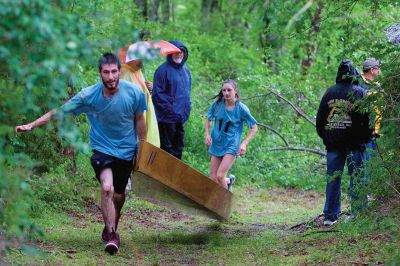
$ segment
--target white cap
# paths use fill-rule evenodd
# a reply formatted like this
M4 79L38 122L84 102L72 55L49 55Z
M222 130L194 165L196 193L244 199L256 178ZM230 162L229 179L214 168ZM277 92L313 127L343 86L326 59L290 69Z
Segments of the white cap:
M129 46L127 51L126 54L126 63L136 60L141 59L149 58L149 52L151 51L151 47L149 43L141 41L139 42L137 42Z

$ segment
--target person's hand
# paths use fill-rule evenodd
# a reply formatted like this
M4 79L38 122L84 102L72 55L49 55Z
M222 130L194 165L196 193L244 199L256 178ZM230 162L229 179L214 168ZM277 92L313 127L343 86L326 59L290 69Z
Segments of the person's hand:
M205 143L207 146L211 146L212 144L212 140L209 134L207 134L205 138Z
M241 156L245 154L246 153L247 145L244 143L243 143L239 146L239 150L238 151Z
M150 93L151 91L152 93L153 87L153 83L151 81L147 80L146 79L145 84L146 86Z
M25 132L30 131L33 129L33 125L32 123L28 123L30 124L20 125L15 127L15 133L21 132Z

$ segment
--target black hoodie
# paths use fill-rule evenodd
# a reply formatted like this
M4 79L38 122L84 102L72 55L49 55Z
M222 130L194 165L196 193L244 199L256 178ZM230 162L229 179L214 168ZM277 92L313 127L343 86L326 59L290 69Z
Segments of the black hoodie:
M336 79L336 84L328 89L321 100L317 115L316 124L318 135L322 138L327 150L350 150L359 149L370 140L372 132L369 126L369 117L368 113L364 113L353 106L355 102L365 97L366 95L362 88L352 83L358 78L358 73L352 62L346 59L340 63Z

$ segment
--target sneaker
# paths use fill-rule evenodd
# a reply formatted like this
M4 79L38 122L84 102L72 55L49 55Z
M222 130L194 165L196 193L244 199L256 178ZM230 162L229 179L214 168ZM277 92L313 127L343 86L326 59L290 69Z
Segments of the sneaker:
M120 245L120 241L119 234L114 231L109 235L109 239L105 246L105 251L111 255L113 255L118 252L119 247Z
M228 185L228 191L232 192L232 186L234 183L236 179L236 178L235 176L231 174L232 175L228 175L230 176L228 177L230 181Z
M102 240L104 243L104 244L108 242L109 240L109 234L108 234L106 226L103 228L103 230L101 236Z
M323 223L325 227L326 226L332 226L336 224L337 223L337 219L331 219L325 218Z

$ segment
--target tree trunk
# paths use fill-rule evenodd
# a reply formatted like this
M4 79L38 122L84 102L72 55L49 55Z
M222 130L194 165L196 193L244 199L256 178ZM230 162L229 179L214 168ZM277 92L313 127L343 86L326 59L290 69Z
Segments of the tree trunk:
M161 23L164 25L168 23L170 19L170 1L168 0L161 0Z
M209 21L209 17L212 12L220 9L220 5L218 1L219 0L202 0L201 6L202 20L202 24L203 26L207 25L208 21Z
M311 21L311 28L308 32L307 37L307 43L305 47L306 55L307 53L307 58L303 59L302 62L302 71L305 73L313 64L315 56L317 52L318 48L317 36L320 31L321 13L322 13L323 5L322 0L319 0L317 8L314 13L313 17Z
M268 6L270 1L268 0L263 3L262 8L263 11L264 9L263 15L264 13L262 20L264 27L263 31L259 33L259 42L264 54L263 59L264 63L267 64L270 69L272 69L273 73L277 73L278 72L278 68L276 64L272 58L279 55L273 55L271 54L271 50L276 50L277 46L280 45L278 39L278 35L270 33L269 30L271 19L269 13Z
M134 1L136 5L139 9L140 9L142 14L144 18L148 19L147 0L136 0Z
M176 20L175 15L175 9L176 5L175 0L171 0L171 13L172 21L174 24Z
M149 19L152 21L159 21L159 15L158 11L160 4L160 0L150 0L150 5L151 3L150 10Z

